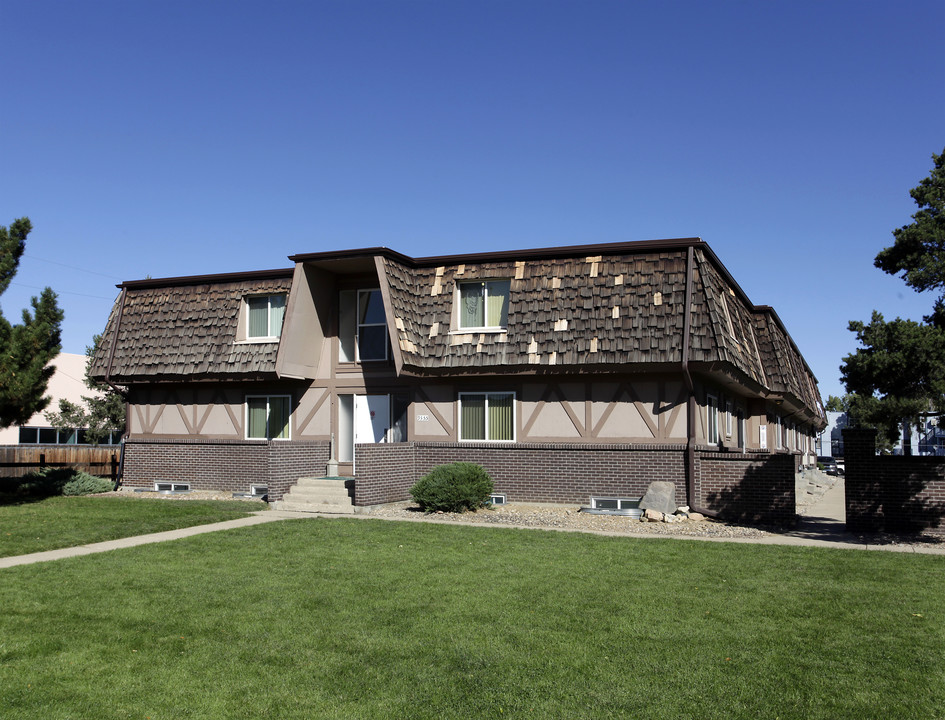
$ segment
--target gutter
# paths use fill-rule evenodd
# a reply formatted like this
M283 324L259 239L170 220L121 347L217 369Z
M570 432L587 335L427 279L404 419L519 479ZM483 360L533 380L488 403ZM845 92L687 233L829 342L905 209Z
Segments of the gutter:
M691 325L692 288L694 264L694 247L690 245L687 249L687 268L684 315L683 342L681 368L688 392L687 407L687 439L686 452L687 500L691 510L712 518L718 518L719 514L715 511L700 507L695 504L696 495L695 482L695 440L696 418L696 404L694 383L689 370L689 360Z

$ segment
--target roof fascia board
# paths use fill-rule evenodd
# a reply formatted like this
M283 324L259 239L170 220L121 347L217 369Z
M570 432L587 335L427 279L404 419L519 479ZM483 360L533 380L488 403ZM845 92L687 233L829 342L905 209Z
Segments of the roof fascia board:
M233 282L261 279L288 278L293 277L295 267L268 270L187 276L127 281L115 286L121 289L127 288L132 290L176 286Z
M641 252L674 249L683 249L691 246L708 247L704 241L697 237L689 238L634 241L598 244L561 246L503 251L413 258L385 247L379 247L293 255L288 258L294 262L337 260L376 256L386 257L411 267L434 267L444 265L451 265L518 260L528 260L576 257L599 254L637 253Z

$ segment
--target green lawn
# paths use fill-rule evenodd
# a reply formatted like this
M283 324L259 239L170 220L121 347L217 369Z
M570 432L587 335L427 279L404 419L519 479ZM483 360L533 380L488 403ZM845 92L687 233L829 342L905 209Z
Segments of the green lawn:
M508 529L341 519L280 522L153 545L0 571L0 717L21 718L628 718L882 718L945 718L945 557L876 552L621 538Z
M5 502L0 502L0 557L19 555L216 522L247 516L252 511L266 509L263 502L230 501L175 501L121 497L53 497L12 502L8 495Z

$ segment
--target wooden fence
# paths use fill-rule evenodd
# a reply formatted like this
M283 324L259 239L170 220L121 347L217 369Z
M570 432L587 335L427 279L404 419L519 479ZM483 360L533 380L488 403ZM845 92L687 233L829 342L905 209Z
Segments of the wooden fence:
M0 447L0 477L19 477L44 467L70 467L98 476L117 480L121 454L119 446L60 445L14 445Z

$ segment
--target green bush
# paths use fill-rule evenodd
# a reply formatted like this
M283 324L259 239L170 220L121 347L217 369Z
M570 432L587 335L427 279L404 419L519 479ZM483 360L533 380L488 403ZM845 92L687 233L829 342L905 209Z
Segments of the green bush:
M109 480L91 475L84 472L76 472L74 478L63 485L62 492L63 496L74 496L108 492L114 489L114 484Z
M466 510L475 510L480 507L488 505L493 488L492 479L482 467L474 463L456 462L451 464L437 466L413 485L409 493L424 512L462 512Z
M15 494L20 495L43 497L57 495L82 495L109 491L113 489L113 482L70 468L56 468L48 467L27 474L19 478L12 479L12 489Z

